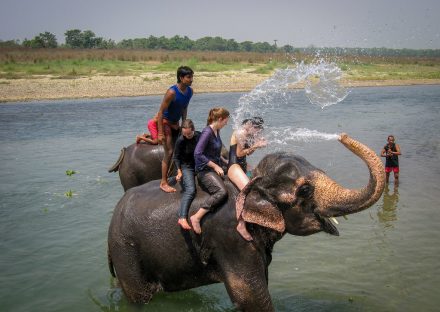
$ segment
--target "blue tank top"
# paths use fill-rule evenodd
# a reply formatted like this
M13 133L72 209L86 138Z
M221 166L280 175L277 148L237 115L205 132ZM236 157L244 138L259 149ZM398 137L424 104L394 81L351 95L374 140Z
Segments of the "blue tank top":
M185 94L184 94L178 89L177 85L174 85L169 88L175 91L175 99L170 104L167 110L163 112L164 118L171 122L176 123L181 119L183 112L187 107L191 98L193 93L191 87L187 87Z

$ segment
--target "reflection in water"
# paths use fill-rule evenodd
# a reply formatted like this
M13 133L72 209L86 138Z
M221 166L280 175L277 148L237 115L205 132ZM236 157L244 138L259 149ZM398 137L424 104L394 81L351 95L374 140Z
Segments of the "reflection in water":
M397 214L396 210L399 199L398 187L394 186L393 193L390 194L389 186L387 184L384 189L383 198L383 202L380 208L377 213L379 221L387 227L392 226L392 221L397 221Z

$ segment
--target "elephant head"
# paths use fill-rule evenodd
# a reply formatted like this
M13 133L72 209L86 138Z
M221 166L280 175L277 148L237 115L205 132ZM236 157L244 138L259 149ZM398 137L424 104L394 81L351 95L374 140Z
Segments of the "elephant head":
M361 211L373 205L380 197L383 191L385 178L383 165L379 158L372 150L345 134L341 134L339 141L366 163L369 169L370 175L368 184L363 189L347 189L341 186L331 179L321 170L316 168L303 158L298 156L282 153L271 154L264 157L254 171L255 178L244 188L237 198L237 213L242 215L244 220L249 223L254 223L280 232L303 236L322 231L335 235L339 235L335 226L329 221L330 217L343 216Z

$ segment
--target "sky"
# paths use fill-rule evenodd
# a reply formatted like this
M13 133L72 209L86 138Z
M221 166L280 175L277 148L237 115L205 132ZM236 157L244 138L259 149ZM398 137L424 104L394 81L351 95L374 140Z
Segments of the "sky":
M0 40L30 39L42 32L48 31L55 34L59 43L64 43L64 32L71 29L92 30L97 37L119 41L123 39L145 38L151 35L158 37L187 36L193 40L208 36L212 37L219 36L225 39L233 39L239 42L245 41L277 43L278 46L289 45L296 47L354 47L367 48L376 47L422 49L440 49L440 0L272 0L268 1L254 0L188 0L184 1L170 0L42 0L0 0Z

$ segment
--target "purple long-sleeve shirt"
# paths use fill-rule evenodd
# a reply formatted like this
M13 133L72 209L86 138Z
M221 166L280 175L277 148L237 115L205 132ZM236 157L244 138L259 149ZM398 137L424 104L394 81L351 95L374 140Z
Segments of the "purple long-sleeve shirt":
M221 164L220 160L222 145L222 143L218 129L216 137L213 130L209 125L203 129L199 139L194 152L195 166L197 172L203 171L207 166L208 162L211 161L219 165Z

